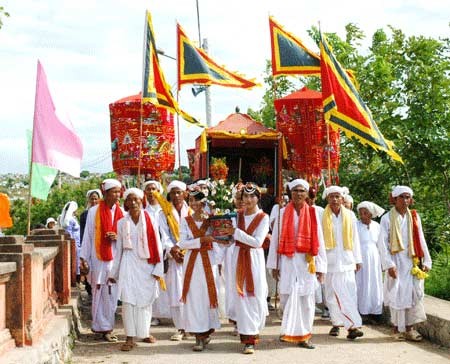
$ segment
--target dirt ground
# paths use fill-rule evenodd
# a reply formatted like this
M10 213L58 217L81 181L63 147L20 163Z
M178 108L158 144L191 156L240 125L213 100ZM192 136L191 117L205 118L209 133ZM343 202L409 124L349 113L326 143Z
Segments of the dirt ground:
M163 325L152 327L151 331L158 341L154 344L138 343L137 347L128 353L119 350L121 344L125 339L119 308L116 317L116 332L119 337L119 343L109 343L102 341L99 335L90 332L89 303L84 295L81 310L83 325L82 334L76 342L73 352L72 363L159 363L172 364L181 363L185 364L194 363L271 363L296 363L307 362L312 363L347 364L351 363L392 364L398 363L405 364L450 364L450 350L426 341L418 343L393 341L390 335L390 329L385 326L363 326L364 336L352 342L346 339L343 330L338 338L328 336L331 322L316 316L312 341L317 347L313 350L303 349L289 343L283 343L278 340L281 321L274 312L266 320L266 326L260 335L260 342L254 355L245 355L241 353L242 347L237 337L231 335L232 326L224 321L222 328L213 335L211 342L203 352L193 352L194 339L190 338L181 342L173 342L168 339L174 331L171 321L164 321Z

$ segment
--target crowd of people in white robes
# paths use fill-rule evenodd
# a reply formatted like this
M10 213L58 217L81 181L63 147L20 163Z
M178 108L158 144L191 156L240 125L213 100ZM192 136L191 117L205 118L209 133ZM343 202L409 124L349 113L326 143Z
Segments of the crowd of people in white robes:
M338 336L343 328L349 341L363 336L363 323L380 323L384 304L389 310L395 339L418 341L422 338L413 325L426 320L423 305L423 281L432 266L419 215L411 209L413 190L406 186L395 186L391 195L393 208L387 212L373 202L363 201L357 204L358 220L353 210L353 200L346 187L330 186L325 188L322 196L326 203L325 209L315 205L316 190L304 179L295 179L287 183L287 192L273 208L270 217L260 208L261 192L255 183L238 183L232 191L236 212L231 218L232 224L217 228L212 226L207 181L199 181L188 186L183 182L175 180L167 185L166 196L159 180L147 180L141 188L130 188L124 191L119 180L109 179L102 182L101 190L89 190L87 200L96 200L84 211L77 253L81 275L86 277L86 286L92 295L92 331L102 335L105 340L113 342L119 340L113 333L118 300L120 300L126 339L119 347L126 352L136 347L136 338L148 343L156 343L150 327L171 318L175 329L169 340L179 341L195 335L194 351L203 351L220 327L223 314L233 325L232 335L239 335L244 354L253 354L273 303L267 297L278 302L282 318L279 340L314 350L312 336L317 304L329 313L331 324L329 335ZM80 227L73 215L77 207L71 202L64 207L60 224L79 233ZM267 272L276 284L277 297L269 288ZM118 203L123 196L123 207ZM373 220L381 217L380 223Z

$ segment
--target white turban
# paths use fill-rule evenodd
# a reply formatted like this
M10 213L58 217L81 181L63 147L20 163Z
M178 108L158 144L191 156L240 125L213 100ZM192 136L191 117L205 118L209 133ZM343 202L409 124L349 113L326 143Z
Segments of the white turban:
M101 192L100 189L91 189L93 190L88 190L86 194L86 198L89 199L92 193L97 193L97 196L98 194L99 198L102 198L103 197Z
M352 205L354 201L352 196L348 194L344 194L344 201L348 203L352 203Z
M404 193L407 193L411 195L411 197L413 196L413 192L411 188L407 186L403 186L400 185L396 186L395 186L392 191L392 197L397 197Z
M47 218L45 227L46 225L47 229L49 224L50 223L52 222L56 224L56 220L52 217L48 217L50 218Z
M139 198L142 200L144 196L144 192L140 189L134 187L127 189L124 193L124 197L125 201L129 194L134 194Z
M115 179L105 179L102 183L103 191L107 191L110 189L117 187L121 188L121 182Z
M199 180L194 183L197 185L208 185L207 181L205 180Z
M306 191L309 191L309 184L306 180L302 179L294 179L294 180L288 183L289 190L292 191L292 189L299 185L300 185L305 188Z
M372 202L368 201L363 201L357 205L357 208L358 212L361 208L365 208L371 213L372 217L380 217L385 211L383 208Z
M186 185L185 183L178 180L172 180L167 187L167 192L170 193L173 188L178 188L182 190L182 191L186 191L187 186Z
M345 191L343 187L333 185L328 187L323 191L322 198L325 199L326 199L329 194L334 193L338 193L342 196L344 196L344 193ZM348 189L347 190L348 192Z
M159 193L163 194L163 189L161 183L155 180L147 180L149 181L145 181L142 186L142 188L144 191L149 184L154 184L156 187Z

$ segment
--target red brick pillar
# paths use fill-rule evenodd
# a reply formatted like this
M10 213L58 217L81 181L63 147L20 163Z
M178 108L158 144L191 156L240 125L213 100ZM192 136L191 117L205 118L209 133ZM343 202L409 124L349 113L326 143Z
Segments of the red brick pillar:
M11 276L6 288L6 294L7 298L5 308L5 323L14 339L17 346L22 346L26 344L27 338L26 332L27 326L27 320L29 319L31 303L27 304L26 299L31 296L31 282L25 279L27 272L31 271L31 257L35 247L31 244L24 244L24 238L21 236L8 236L4 237L0 237L0 262L16 262L16 271Z
M59 249L58 255L55 258L54 264L55 274L55 283L54 285L60 304L68 304L71 296L71 278L72 274L71 247L71 240L64 230L58 230L40 229L32 231L32 235L27 237L27 242L33 243L37 247L58 247Z

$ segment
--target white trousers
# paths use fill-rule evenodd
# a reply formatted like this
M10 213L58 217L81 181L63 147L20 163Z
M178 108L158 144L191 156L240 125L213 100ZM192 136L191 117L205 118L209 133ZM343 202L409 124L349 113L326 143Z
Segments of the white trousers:
M426 315L424 310L423 301L421 300L416 303L416 305L408 309L395 309L390 306L391 321L394 326L396 326L399 332L406 332L406 326L411 326L417 323L426 321Z
M126 336L133 337L144 338L148 338L150 334L150 326L152 315L152 305L141 307L127 303L123 302L122 305L122 311L123 323Z

